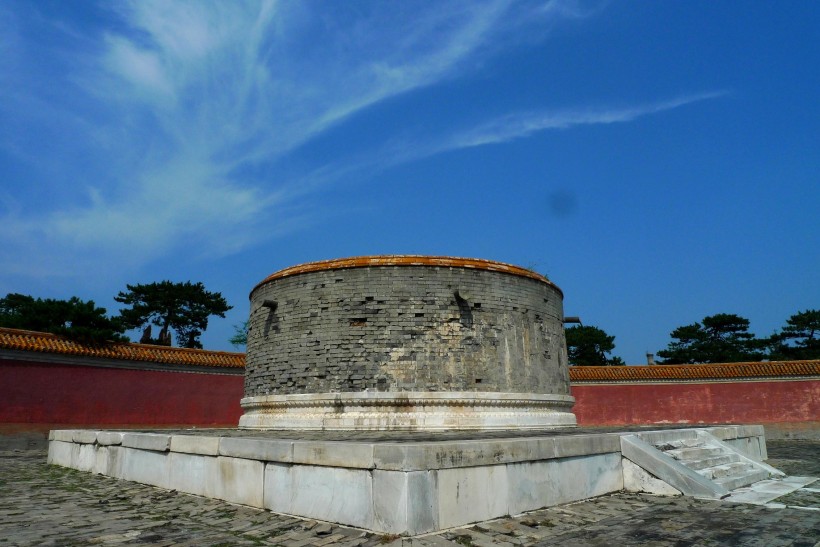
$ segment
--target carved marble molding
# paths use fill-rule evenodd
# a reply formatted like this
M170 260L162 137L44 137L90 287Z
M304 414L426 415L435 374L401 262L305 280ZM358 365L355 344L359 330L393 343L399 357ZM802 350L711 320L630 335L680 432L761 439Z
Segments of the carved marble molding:
M576 426L576 419L571 410L575 399L568 395L484 392L355 392L345 393L271 395L243 398L241 404L244 411L238 427L248 429L314 430L431 431L442 430L515 430L544 429Z

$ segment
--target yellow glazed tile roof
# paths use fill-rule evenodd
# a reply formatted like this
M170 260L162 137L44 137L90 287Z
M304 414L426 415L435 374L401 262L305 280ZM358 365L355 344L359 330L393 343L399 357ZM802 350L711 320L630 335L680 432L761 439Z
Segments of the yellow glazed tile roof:
M572 383L640 382L663 381L731 380L738 379L801 377L820 377L820 360L799 361L749 362L712 364L603 367L570 366L570 379Z
M387 266L416 266L462 268L500 272L530 278L547 284L556 289L563 295L561 289L541 274L525 268L501 262L483 259L443 256L411 255L372 255L334 259L305 263L285 268L270 275L258 284L251 293L261 286L271 281L289 276L320 271L342 269Z
M0 349L21 351L38 352L71 356L100 358L158 363L173 365L187 365L226 368L245 368L245 353L222 352L131 343L118 343L112 342L88 345L73 341L61 336L47 333L5 328L0 328Z

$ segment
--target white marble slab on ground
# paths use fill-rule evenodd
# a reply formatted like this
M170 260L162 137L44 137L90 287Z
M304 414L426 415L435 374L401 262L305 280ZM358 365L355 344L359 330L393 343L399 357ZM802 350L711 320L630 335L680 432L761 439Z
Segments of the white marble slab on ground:
M624 488L623 437L637 435L629 431L603 431L542 432L523 436L480 432L464 437L433 436L427 437L370 434L327 437L317 434L282 435L276 432L248 432L239 430L179 431L163 430L150 432L134 431L56 430L50 433L49 463L98 472L115 477L296 516L331 521L388 534L416 535L620 491ZM707 429L721 439L758 438L758 445L765 442L761 426L725 426ZM671 429L639 433L660 440L700 436L700 429ZM756 443L740 443L742 449ZM759 450L747 456L758 457Z
M818 480L816 477L796 477L789 476L778 479L763 480L746 487L735 490L724 500L741 503L746 503L758 505L764 505L780 497L791 493Z

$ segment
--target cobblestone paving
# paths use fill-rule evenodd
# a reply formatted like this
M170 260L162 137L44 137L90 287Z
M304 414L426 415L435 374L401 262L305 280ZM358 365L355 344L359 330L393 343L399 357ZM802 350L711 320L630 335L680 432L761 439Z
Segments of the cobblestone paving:
M399 545L425 546L594 545L708 546L713 545L783 546L820 546L820 511L789 508L780 509L683 498L667 498L622 493L538 511L518 517L501 519L411 540L386 536L331 524L276 515L263 511L48 465L43 442L30 436L0 437L0 546L11 545L184 545L209 546L254 545L310 546ZM769 442L770 462L793 475L820 475L820 442L792 441Z
M820 477L820 441L771 440L766 443L769 458L766 462L790 476L803 476Z

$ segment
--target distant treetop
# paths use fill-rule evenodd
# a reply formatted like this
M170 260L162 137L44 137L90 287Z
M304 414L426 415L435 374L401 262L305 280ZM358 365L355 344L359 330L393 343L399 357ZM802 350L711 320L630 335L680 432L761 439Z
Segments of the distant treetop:
M807 310L792 315L787 321L780 333L775 333L770 339L771 354L772 359L791 360L799 360L820 359L820 310Z
M763 343L749 332L749 320L734 314L717 314L703 318L702 322L676 328L670 335L673 340L666 349L657 352L658 356L664 359L663 363L669 364L722 363L752 361L760 361L766 356L762 349Z
M105 308L97 307L93 301L84 301L76 297L65 300L36 298L16 293L10 293L0 300L0 327L13 328L59 334L82 343L98 343L108 341L130 341L122 334L126 329L118 320L107 317Z
M147 284L127 285L128 290L119 293L115 300L129 306L120 310L120 319L127 328L141 328L147 324L141 342L167 345L171 344L170 330L175 331L178 345L189 348L202 348L199 336L207 329L209 316L214 315L224 318L226 312L232 308L219 292L214 293L207 291L202 283L173 283L169 280ZM150 327L151 324L161 327L158 337L152 339Z
M615 347L614 341L615 337L609 335L601 329L593 326L574 326L565 330L568 352L569 364L576 366L620 366L625 364L621 358L616 356L611 357L607 356Z

